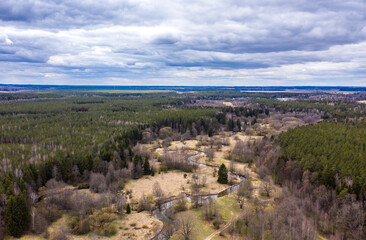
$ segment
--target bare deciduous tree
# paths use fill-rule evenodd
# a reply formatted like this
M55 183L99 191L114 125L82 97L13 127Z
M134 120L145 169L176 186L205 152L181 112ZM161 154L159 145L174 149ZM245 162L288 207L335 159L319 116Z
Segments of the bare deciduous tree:
M170 237L172 237L174 233L174 228L172 224L166 223L165 222L163 229L161 233L165 240L166 239L170 239Z
M182 213L178 218L177 222L179 226L179 234L186 240L193 239L193 235L195 228L195 224L193 215L191 213L187 212L188 213Z
M215 151L212 147L209 147L205 148L205 153L209 161L212 161L214 158Z
M265 193L267 197L270 197L270 195L273 189L272 190L271 179L268 175L267 177L265 177L263 182L262 183L262 188Z
M153 186L153 193L155 197L156 203L156 204L160 209L161 204L164 202L165 198L165 194L161 188L158 182L155 182Z
M103 174L99 173L95 173L93 171L90 175L90 189L94 191L99 193L104 192L107 190L106 180Z
M151 203L149 198L144 194L143 194L140 199L137 210L138 212L145 211L150 211L151 209Z

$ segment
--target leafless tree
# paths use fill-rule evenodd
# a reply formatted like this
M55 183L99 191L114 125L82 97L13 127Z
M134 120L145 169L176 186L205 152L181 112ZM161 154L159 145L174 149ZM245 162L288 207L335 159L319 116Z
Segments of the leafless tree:
M215 151L212 147L209 147L205 148L205 153L209 161L212 161L214 158Z
M203 175L201 178L201 185L202 187L206 186L206 175Z
M343 198L342 204L337 213L337 231L338 235L345 239L362 239L363 230L364 222L364 215L363 217L364 210L362 207L361 203L357 202L352 195L348 195Z
M242 184L239 188L237 192L237 200L241 209L243 208L245 198L249 198L251 195L253 189L252 185L251 180L248 180Z
M46 231L48 227L49 223L43 214L36 209L37 208L32 207L31 214L31 221L32 231L35 233L40 234Z
M177 222L179 226L179 234L186 240L193 239L193 235L195 228L195 224L193 215L191 213L187 212L188 213L183 213L178 217Z
M192 179L193 184L197 187L201 186L200 185L200 180L199 182L200 179L198 174L194 173L193 173L191 177Z
M104 192L107 190L106 180L103 174L99 173L95 173L93 171L90 175L90 189L94 191L99 193Z
M137 210L138 212L145 211L150 211L151 209L151 204L149 198L144 194L143 194L140 199Z
M267 167L263 165L261 165L258 169L258 174L261 179L263 179L268 175L268 171L269 172Z
M155 197L156 204L160 209L161 204L164 202L165 198L165 194L161 188L158 182L155 182L153 186L153 193Z
M204 218L208 221L212 220L216 215L217 217L217 209L214 201L212 200L207 201L209 202L204 203L203 208L203 214Z
M245 143L243 141L239 140L240 141L236 141L236 143L232 151L233 156L237 161L244 162L245 158Z
M270 197L270 195L273 189L272 190L271 179L269 176L267 176L262 183L262 188L265 193L267 197Z
M123 211L125 209L126 205L127 199L125 194L120 194L117 196L116 207L117 211Z
M229 170L232 172L236 171L235 170L235 163L233 159L231 159L229 165Z
M195 209L196 208L198 207L202 197L200 196L201 194L200 188L194 185L192 187L191 193L191 197L194 204Z
M165 223L161 233L164 238L165 239L169 239L173 236L174 232L174 227L173 225L169 223Z
M216 168L214 168L212 175L214 177L218 176L217 175L217 171L218 172Z

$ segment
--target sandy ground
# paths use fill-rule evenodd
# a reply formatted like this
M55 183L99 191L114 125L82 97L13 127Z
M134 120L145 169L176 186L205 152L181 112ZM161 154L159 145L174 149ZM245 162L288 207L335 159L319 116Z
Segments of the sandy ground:
M199 141L197 140L188 140L183 142L181 141L175 141L171 142L171 147L170 145L168 149L172 150L186 148L191 149L195 149L198 147L196 146Z
M119 231L116 235L109 239L137 239L137 240L150 239L162 229L163 225L161 221L155 219L150 213L146 212L142 212L138 213L133 213L129 215L126 215L124 219L120 221L122 226L119 227Z
M224 105L227 106L233 107L233 103L231 102L223 102Z
M154 177L150 176L145 176L137 180L132 180L127 183L125 187L126 190L132 189L132 196L134 200L139 200L143 194L148 195L153 194L153 184L158 183L166 195L166 197L177 197L182 191L188 194L191 192L192 178L192 173L186 173L179 171L168 171L170 172L157 174ZM230 186L217 183L217 177L213 177L213 170L208 167L200 167L196 173L202 178L204 175L206 178L206 186L200 189L202 192L209 193L215 193L219 192ZM186 178L184 178L184 174L188 174Z
M123 239L121 240L133 239L140 240L149 239L152 237L162 229L163 225L161 221L155 219L150 213L146 212L133 212L132 214L126 215L121 219L114 221L114 225L116 226L117 230L117 234L113 236L109 237L99 236L95 234L91 233L84 235L79 236L75 235L71 235L71 239L80 240L92 239L111 240L116 240ZM51 237L53 236L60 226L67 226L67 219L69 218L65 215L51 225L48 230ZM38 235L25 235L18 239L23 240L27 240L46 239ZM16 239L14 238L7 238L10 239Z

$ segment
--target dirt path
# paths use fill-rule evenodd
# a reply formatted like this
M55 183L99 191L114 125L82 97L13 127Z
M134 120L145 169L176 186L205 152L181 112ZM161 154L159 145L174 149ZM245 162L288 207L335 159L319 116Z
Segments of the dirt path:
M205 240L211 240L211 239L222 231L224 230L232 224L240 215L240 214L234 217L226 224L221 228L217 230L211 234L207 237L206 236Z

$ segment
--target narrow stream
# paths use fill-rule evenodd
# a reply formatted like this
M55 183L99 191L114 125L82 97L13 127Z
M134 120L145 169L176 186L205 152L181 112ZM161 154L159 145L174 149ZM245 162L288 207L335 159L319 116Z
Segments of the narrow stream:
M212 200L216 200L217 198L225 196L238 189L245 181L245 177L237 174L235 174L230 171L228 171L228 175L229 174L236 177L241 179L241 182L226 189L216 194L203 195L199 195L202 200L200 202L204 203ZM179 199L175 199L167 202L161 205L160 208L153 210L153 216L157 219L163 222L164 224L169 223L174 225L171 219L169 219L166 215L167 210L168 210L175 205L178 201L182 200L182 198ZM209 167L218 170L219 168L194 161L195 158L205 155L202 151L201 153L191 156L187 158L187 161L194 165L201 166ZM167 239L164 235L162 230L161 232L152 238L152 240L165 240ZM187 201L192 201L192 199L189 195L188 197L184 197L183 199ZM177 227L175 227L175 232L177 229Z

